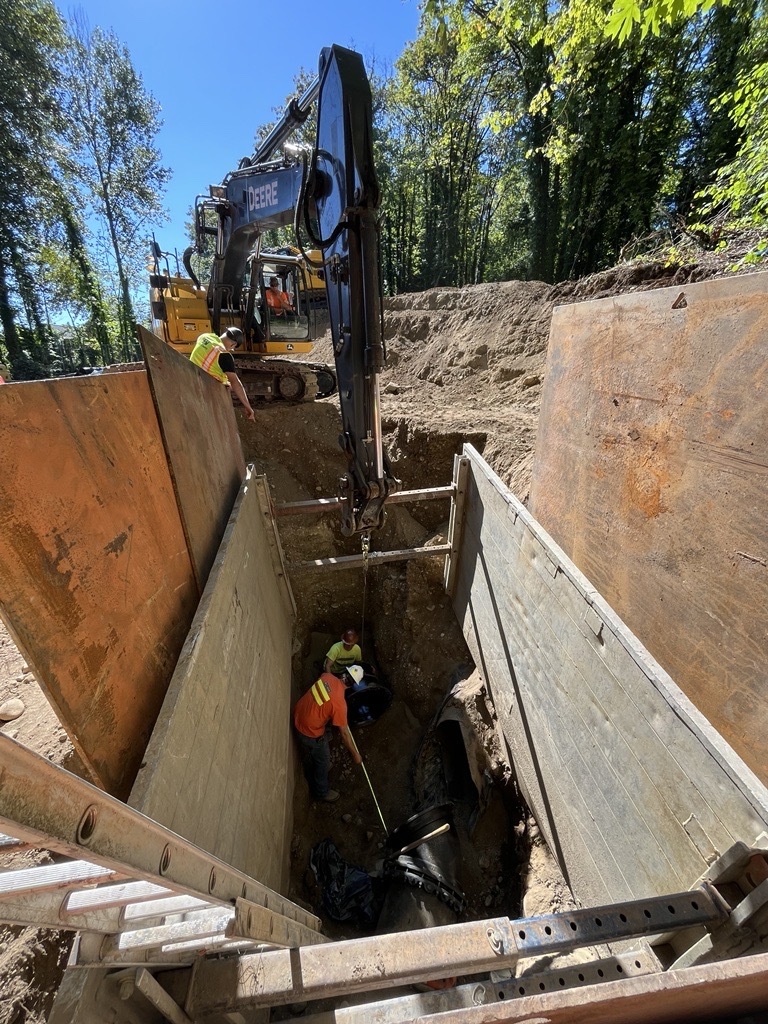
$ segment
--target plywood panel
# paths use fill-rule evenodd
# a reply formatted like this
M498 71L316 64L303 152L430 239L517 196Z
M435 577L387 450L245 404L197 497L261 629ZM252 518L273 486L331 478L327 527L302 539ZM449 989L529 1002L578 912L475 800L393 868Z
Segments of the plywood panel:
M605 601L471 447L465 445L470 471L454 606L478 666L489 687L524 792L577 897L587 906L683 890L700 878L715 850L722 852L739 839L752 843L768 822L768 792L623 624Z
M146 376L142 370L107 375L13 384L0 388L0 429L4 441L0 481L4 525L0 533L0 605L4 618L84 760L101 785L116 796L127 796L198 600L196 587Z
M245 472L245 466L230 390L143 328L138 327L139 335L145 358L147 371L191 557L200 592L204 587Z
M248 473L233 510L226 532L177 666L129 803L212 853L277 890L286 883L293 785L293 755L290 741L291 679L291 643L294 615L292 598L276 544L266 481Z
M768 479L768 274L759 274L643 293L556 308L553 317L529 508L711 722L762 780L768 783L768 702L764 699L768 653L768 517L765 513Z

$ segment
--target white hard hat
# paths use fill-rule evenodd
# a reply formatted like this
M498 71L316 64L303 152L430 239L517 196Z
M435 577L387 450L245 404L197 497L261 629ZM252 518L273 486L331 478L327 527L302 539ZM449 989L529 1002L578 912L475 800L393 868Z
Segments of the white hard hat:
M351 679L356 683L362 682L365 674L363 668L358 665L351 665L346 670Z

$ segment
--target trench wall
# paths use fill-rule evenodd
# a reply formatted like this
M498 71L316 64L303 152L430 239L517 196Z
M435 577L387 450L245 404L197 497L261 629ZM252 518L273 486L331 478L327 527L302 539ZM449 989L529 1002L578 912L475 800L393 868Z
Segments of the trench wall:
M294 761L291 744L291 646L295 610L272 519L267 482L249 471L237 499L204 592L182 650L129 801L138 810L272 888L286 891L291 828Z
M681 687L764 783L768 784L768 702L764 699L768 656L768 517L765 512L768 489L768 272L558 307L553 313L529 508Z
M521 787L578 900L593 905L684 890L694 884L714 857L739 839L750 844L768 827L768 791L635 637L588 580L470 446L464 447L469 464L461 540L455 571L454 607L477 665L489 688Z
M3 469L0 480L3 521L0 531L0 612L96 783L119 798L128 795L217 549L245 469L232 402L224 387L144 332L145 365L132 370L81 377L7 384L0 388L0 428L3 438Z

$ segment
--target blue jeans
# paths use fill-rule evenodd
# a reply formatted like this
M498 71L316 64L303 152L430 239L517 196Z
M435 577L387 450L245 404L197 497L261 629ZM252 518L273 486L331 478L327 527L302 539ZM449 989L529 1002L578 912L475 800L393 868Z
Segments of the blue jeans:
M309 737L294 729L299 742L304 773L309 785L312 796L316 799L324 799L328 792L329 786L328 776L330 763L330 752L328 735L325 733L319 737Z

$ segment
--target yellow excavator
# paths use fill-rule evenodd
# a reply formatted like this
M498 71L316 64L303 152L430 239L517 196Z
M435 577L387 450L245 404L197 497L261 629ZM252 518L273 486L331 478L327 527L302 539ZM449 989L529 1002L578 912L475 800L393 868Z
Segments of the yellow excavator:
M298 222L298 215L316 218L315 205L306 188L308 152L288 145L275 157L275 150L298 124L305 120L320 90L317 80L300 99L292 101L283 117L251 158L245 157L220 185L210 185L208 196L198 196L195 203L195 243L184 252L182 261L186 274L182 274L176 258L175 274L170 267L173 258L154 242L150 272L150 301L154 333L177 351L188 356L200 334L212 331L219 334L231 325L242 329L246 344L234 354L237 371L250 400L306 401L336 392L335 367L286 357L310 353L319 334L318 311L326 305L326 285L322 249L301 250L298 246L270 249L262 248L263 232ZM208 282L202 284L192 265L193 256L205 257L210 238L215 241ZM276 292L287 297L287 311L270 304L269 282L275 282Z
M349 466L340 483L343 534L366 534L382 525L386 498L400 488L383 445L379 378L385 364L378 213L380 193L374 165L371 92L361 55L336 45L321 51L318 77L300 99L292 101L284 115L254 153L195 203L195 243L181 257L187 275L170 273L167 257L156 247L150 284L155 334L180 351L188 354L200 333L236 326L244 332L246 352L234 351L235 368L251 401L261 398L299 401L337 392L341 416L340 442ZM286 357L311 348L316 308L305 268L311 261L299 238L303 236L321 256L315 269L322 269L335 367L307 363ZM298 253L262 249L262 232L293 223ZM311 150L286 144L290 133L305 120L317 100L317 142ZM193 256L203 256L209 238L216 240L209 280L204 288L192 267ZM272 277L288 298L281 311L271 304L267 292Z

